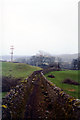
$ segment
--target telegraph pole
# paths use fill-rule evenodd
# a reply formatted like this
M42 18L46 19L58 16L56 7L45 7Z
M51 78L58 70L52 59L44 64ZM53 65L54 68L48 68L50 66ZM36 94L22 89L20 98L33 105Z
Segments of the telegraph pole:
M14 46L11 46L11 48L10 46L11 51L10 55L11 53L11 62L13 62L13 54Z

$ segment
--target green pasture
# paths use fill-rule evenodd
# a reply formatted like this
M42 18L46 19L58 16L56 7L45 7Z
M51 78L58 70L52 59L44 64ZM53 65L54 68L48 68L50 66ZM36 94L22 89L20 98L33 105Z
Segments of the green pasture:
M4 77L8 77L16 79L21 79L21 82L24 82L25 78L27 78L32 72L37 70L41 70L41 68L35 66L27 65L29 64L20 63L16 63L6 62L2 62L2 76ZM3 98L6 94L6 92L2 92L2 94L0 94L0 99L2 95Z
M8 77L19 78L24 78L24 79L28 77L33 71L40 70L41 68L33 66L27 64L21 63L16 63L6 62L2 62L2 76Z
M73 85L62 83L63 80L67 78L69 78L80 83L80 79L79 74L80 76L80 71L76 70L69 70L65 71L56 71L50 72L45 75L47 78L49 80L56 85L56 86L61 88L67 93L74 97L79 98L80 98L80 94L79 96L80 93L79 90L80 92L80 85ZM47 76L51 74L55 76L55 78L51 78Z

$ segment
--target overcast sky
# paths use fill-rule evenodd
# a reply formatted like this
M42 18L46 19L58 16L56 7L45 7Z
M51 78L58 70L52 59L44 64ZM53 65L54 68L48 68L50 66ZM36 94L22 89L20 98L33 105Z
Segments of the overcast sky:
M10 53L10 46L13 45L14 45L14 55L32 55L38 53L39 50L42 50L51 54L66 54L77 53L78 51L78 1L76 0L2 0L1 3L1 46L2 54L5 55L9 55Z

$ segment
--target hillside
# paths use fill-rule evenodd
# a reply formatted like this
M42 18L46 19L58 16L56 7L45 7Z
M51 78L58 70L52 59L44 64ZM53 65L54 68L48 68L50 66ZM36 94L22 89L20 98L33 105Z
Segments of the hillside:
M32 72L36 70L40 70L41 68L33 66L27 64L21 63L16 63L6 62L2 62L2 76L7 77L20 78L24 78L24 79L29 76Z
M21 82L23 82L32 72L36 70L40 70L42 68L37 67L22 63L16 63L6 62L2 62L2 91L4 92L8 92L11 88L15 86Z

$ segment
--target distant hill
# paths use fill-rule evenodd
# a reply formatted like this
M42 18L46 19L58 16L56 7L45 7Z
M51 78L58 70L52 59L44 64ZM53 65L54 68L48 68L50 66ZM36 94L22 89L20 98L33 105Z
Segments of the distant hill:
M2 55L4 56L0 56L0 60L6 61L10 61L11 60L11 56L9 55ZM26 58L26 59L30 57L28 56L24 55L26 56L22 55L14 55L13 60L21 58Z
M65 54L59 55L55 55L56 59L58 57L62 59L62 62L72 62L72 60L78 58L80 56L80 52L79 54L75 53L77 54Z
M80 57L80 52L79 54L77 53L75 54L65 54L57 55L53 55L51 56L56 57L57 60L58 57L62 59L62 62L70 62L74 59L78 58L79 55ZM19 60L20 62L21 59L25 59L26 60L30 58L32 56L22 55L14 55L14 62L15 60L18 61ZM5 55L1 57L0 55L0 60L6 61L10 61L11 59L10 55Z

